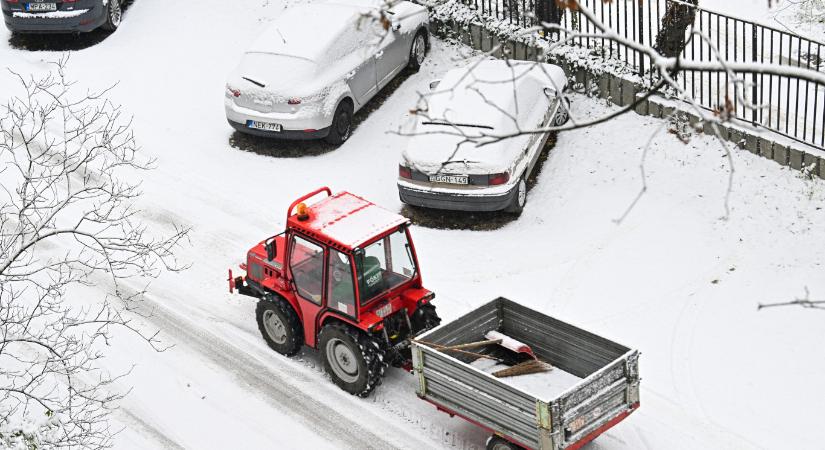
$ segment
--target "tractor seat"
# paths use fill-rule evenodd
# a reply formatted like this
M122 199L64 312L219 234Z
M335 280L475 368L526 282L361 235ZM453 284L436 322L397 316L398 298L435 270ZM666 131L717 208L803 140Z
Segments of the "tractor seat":
M362 290L361 297L364 301L370 299L382 292L386 290L386 285L381 267L380 260L374 256L367 256L363 262L363 273L362 278L363 282L361 286Z

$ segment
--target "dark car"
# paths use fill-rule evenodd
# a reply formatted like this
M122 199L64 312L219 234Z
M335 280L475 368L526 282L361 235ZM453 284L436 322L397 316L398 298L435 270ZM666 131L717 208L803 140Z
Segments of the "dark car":
M113 32L120 24L122 17L122 4L125 0L0 0L5 23L8 29L16 33L47 33L88 32L100 27Z

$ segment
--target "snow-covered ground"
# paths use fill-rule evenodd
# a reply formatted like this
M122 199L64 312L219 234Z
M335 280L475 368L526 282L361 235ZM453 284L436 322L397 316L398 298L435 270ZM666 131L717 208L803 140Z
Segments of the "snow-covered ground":
M658 135L646 162L649 190L621 224L616 223L638 192L640 148L662 123L630 114L611 123L559 136L519 219L492 231L444 230L416 227L413 231L426 285L436 291L440 314L448 320L501 294L642 350L642 408L588 447L608 450L681 449L821 448L825 366L823 313L792 308L756 312L757 302L792 300L808 287L813 297L825 299L825 184L744 152L736 152L730 218L722 219L729 166L716 142L701 136L684 146L666 132ZM129 335L116 339L105 364L115 372L137 365L122 387L135 387L114 419L126 428L117 438L117 448L482 448L487 435L457 418L451 418L416 398L414 377L395 369L368 400L344 394L325 377L313 350L291 360L269 351L257 331L252 300L226 293L226 269L239 263L250 245L282 228L286 207L292 199L320 185L355 192L393 210L401 210L394 184L402 138L385 132L400 125L430 80L461 64L462 49L436 41L423 71L408 78L360 123L349 143L338 149L306 156L277 157L305 146L275 142L267 155L232 148L222 106L225 75L263 26L293 0L234 0L232 9L217 0L204 0L195 8L170 11L168 1L139 0L127 12L123 26L114 36L72 55L69 71L83 86L100 87L119 81L111 96L135 115L135 131L146 153L158 158L158 168L144 176L143 219L162 228L172 222L193 226L192 244L179 253L193 267L184 273L165 275L153 284L149 301L157 310L147 326L160 328L172 349L157 354ZM41 72L61 54L12 49L5 31L0 32L0 66L23 72ZM604 113L604 103L578 97L573 108L582 116ZM0 100L9 95L10 75L0 73Z

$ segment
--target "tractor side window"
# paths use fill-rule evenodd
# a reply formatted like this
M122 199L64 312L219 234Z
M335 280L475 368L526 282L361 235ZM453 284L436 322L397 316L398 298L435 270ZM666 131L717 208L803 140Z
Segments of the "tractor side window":
M322 300L323 286L324 252L322 247L297 236L293 238L292 251L290 261L290 268L296 287L298 294L302 297L317 304L321 304Z
M408 241L406 233L403 229L389 236L389 240L391 249L390 268L393 274L399 277L396 281L402 282L411 279L415 272L415 266L412 257L412 250Z
M329 256L328 272L330 275L327 294L327 303L330 308L336 309L350 316L355 316L355 300L352 268L349 259L347 255L331 249Z

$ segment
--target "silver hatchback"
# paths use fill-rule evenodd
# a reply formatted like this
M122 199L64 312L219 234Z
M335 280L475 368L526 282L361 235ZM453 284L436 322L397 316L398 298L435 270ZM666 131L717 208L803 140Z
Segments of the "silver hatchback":
M376 0L334 0L325 2L293 6L277 18L244 54L239 65L229 76L225 91L225 111L229 124L240 132L282 139L324 139L333 144L342 144L351 134L353 114L361 108L381 89L405 68L418 69L424 60L428 44L428 17L426 8L406 1L396 3L387 11L384 2Z

